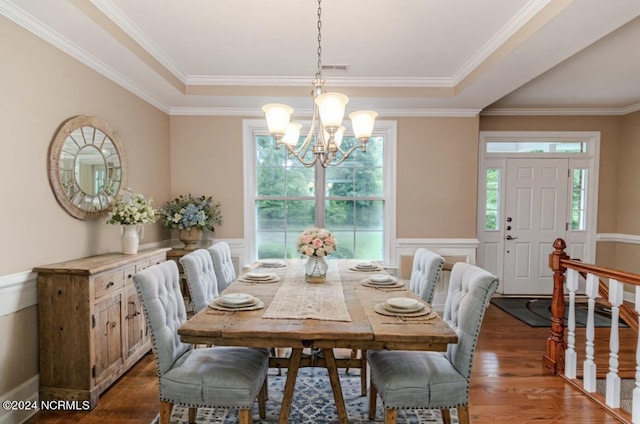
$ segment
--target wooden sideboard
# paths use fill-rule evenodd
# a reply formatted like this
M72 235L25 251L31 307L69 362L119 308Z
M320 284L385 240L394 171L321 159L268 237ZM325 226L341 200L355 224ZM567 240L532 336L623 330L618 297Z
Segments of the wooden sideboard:
M139 298L133 282L133 275L148 267L165 261L168 248L159 248L142 251L132 255L113 253L94 256L37 267L33 271L38 273L39 349L39 364L40 400L88 400L92 408L96 405L100 394L151 349L151 344Z

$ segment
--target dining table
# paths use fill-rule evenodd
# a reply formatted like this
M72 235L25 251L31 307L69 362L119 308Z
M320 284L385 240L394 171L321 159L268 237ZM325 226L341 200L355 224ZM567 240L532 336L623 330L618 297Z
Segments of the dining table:
M408 288L408 282L392 276L379 264L345 259L328 259L329 267L325 282L306 282L304 259L258 261L249 267L208 306L189 319L177 330L181 340L187 343L270 348L291 348L289 357L271 357L270 367L285 367L287 373L278 423L287 424L299 368L306 366L324 366L327 370L340 423L348 423L348 418L339 378L338 367L356 366L360 359L335 357L333 348L340 348L365 351L382 349L399 350L445 351L449 343L457 343L457 333L433 310ZM407 313L392 301L408 299L423 305L419 311ZM249 296L253 303L237 306L217 301ZM312 356L302 354L310 350L320 353ZM375 283L389 279L392 283Z

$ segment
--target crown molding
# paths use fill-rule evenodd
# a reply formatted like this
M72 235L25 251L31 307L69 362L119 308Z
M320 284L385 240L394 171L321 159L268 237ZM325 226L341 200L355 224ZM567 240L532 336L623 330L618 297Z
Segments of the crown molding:
M473 117L478 116L480 109L435 109L417 108L415 109L376 109L379 117ZM206 107L174 107L169 110L169 115L176 116L238 116L247 117L258 116L262 117L264 113L261 109L249 108ZM311 116L312 110L310 109L296 109L297 114Z
M17 24L76 59L148 103L168 114L169 108L152 95L141 89L133 82L107 65L74 44L32 16L24 12L8 0L0 0L0 13Z
M572 115L577 116L608 115L625 115L640 110L640 103L629 106L618 108L493 108L485 109L480 112L480 116L568 116Z
M507 40L511 37L536 15L539 11L545 7L551 0L532 0L522 9L498 32L479 50L460 69L454 73L452 80L454 86L459 84L484 62L496 51L507 42Z
M111 20L126 33L137 43L164 67L184 84L187 79L186 74L173 62L169 58L152 40L147 37L143 31L127 18L127 16L114 4L109 0L90 0L92 4Z
M188 75L185 80L185 85L198 86L303 86L309 86L314 77L311 76L284 77L266 76L225 76L203 75ZM397 88L454 88L453 78L413 78L379 77L350 78L340 77L324 77L325 84L333 86L346 87L374 87Z

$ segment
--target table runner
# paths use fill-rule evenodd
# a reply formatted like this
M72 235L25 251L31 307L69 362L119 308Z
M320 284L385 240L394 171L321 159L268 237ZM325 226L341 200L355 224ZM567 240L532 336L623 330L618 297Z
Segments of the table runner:
M304 262L298 261L288 269L281 287L277 291L263 318L276 318L311 319L341 321L352 321L345 301L339 269L335 260L328 260L329 266L325 283L305 283L305 275Z

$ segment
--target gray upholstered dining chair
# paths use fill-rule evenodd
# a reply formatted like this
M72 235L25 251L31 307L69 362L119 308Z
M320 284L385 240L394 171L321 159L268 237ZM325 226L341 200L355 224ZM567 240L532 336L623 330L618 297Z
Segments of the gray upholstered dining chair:
M409 289L420 296L425 302L430 303L432 302L437 282L444 264L444 258L438 254L426 248L418 248L414 255L412 270L409 282Z
M469 423L468 398L472 363L483 317L491 297L498 285L498 279L487 271L474 265L460 262L453 265L443 318L458 334L458 343L449 345L446 352L403 351L388 351L384 350L368 351L367 357L370 368L369 418L374 419L378 394L385 405L385 423L397 423L397 409L441 409L445 424L450 422L450 408L457 408L459 423Z
M219 291L222 291L236 279L236 273L234 265L232 261L230 246L225 242L220 241L207 249L211 255L218 283Z
M212 258L210 253L205 249L198 249L180 258L180 259L186 278L187 284L189 289L192 306L195 313L207 307L208 303L219 296L218 281L216 277Z
M198 407L238 409L239 422L251 423L253 405L257 397L260 417L265 418L266 385L268 366L268 350L243 347L217 347L194 349L192 345L182 342L177 332L181 324L186 321L186 311L179 283L179 273L175 261L167 261L148 268L134 275L133 279L140 298L150 331L159 381L160 413L160 424L168 424L173 406L178 405L189 407L189 422L194 422Z

